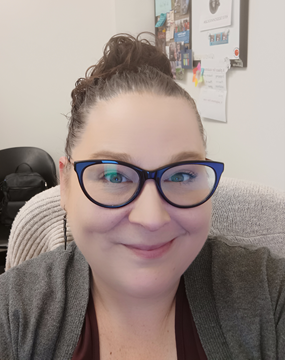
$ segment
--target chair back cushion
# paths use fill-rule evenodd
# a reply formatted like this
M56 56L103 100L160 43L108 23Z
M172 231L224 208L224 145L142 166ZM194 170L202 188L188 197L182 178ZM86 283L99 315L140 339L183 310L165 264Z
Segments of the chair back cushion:
M8 242L8 248L6 262L6 270L21 263L26 260L35 257L44 252L50 251L54 249L58 246L64 244L63 229L63 217L65 213L60 204L60 187L57 185L35 196L22 207L14 220ZM67 236L68 242L73 240L69 226L67 224Z
M223 177L217 190L212 199L213 207L212 226L209 235L226 237L232 242L244 245L265 246L278 255L285 257L285 193L260 184ZM64 243L63 232L63 221L64 211L60 206L60 189L58 185L37 195L27 202L25 206L20 210L13 223L9 239L6 266L6 270L26 260L37 256L41 253L49 251ZM67 242L74 240L67 224Z
M260 247L266 246L275 254L285 257L285 193L267 186L253 182L223 177L212 199L213 205L212 227L209 234L216 236L221 235L235 243Z

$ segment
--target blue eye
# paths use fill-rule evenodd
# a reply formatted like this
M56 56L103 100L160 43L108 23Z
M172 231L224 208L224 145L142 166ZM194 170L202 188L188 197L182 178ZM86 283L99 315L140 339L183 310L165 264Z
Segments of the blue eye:
M102 176L102 179L105 180L106 180L112 183L118 183L127 182L128 180L126 177L121 174L117 172L110 172L112 173L107 173Z
M192 173L186 173L180 172L182 173L177 173L171 176L168 181L177 182L189 182L193 181L196 177L196 175Z

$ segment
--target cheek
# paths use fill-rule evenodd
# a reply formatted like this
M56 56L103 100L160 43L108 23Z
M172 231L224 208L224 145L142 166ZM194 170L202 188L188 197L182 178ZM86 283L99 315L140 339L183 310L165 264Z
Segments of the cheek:
M185 211L180 212L179 221L180 225L191 235L195 235L203 237L206 236L207 238L211 225L212 205L210 200L205 203L195 208L189 209Z
M211 222L211 217L212 207L210 201L196 208L186 210L185 212L180 213L179 220L179 226L185 230L185 234L179 238L179 242L177 242L176 255L173 261L174 268L180 274L184 273L189 266L194 260L200 252L206 241L209 233Z
M76 241L84 236L84 238L95 234L103 234L112 230L122 219L125 215L123 209L110 209L101 207L91 202L85 195L77 182L72 179L69 190L68 199L66 203L66 209L69 223L73 236Z

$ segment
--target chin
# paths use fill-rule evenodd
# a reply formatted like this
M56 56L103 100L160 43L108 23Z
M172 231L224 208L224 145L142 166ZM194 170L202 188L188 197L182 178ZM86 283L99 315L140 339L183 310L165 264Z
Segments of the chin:
M170 277L165 274L153 274L139 274L134 278L129 280L129 282L124 284L125 289L125 293L128 293L128 295L136 298L143 299L151 298L151 299L162 296L167 293L172 291L174 287L178 286L180 280L181 274L174 274Z

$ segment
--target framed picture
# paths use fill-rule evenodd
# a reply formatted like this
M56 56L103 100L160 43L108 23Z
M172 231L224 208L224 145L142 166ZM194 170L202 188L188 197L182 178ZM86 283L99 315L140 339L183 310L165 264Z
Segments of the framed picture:
M248 14L249 0L191 0L191 47L193 51L193 61L195 67L201 59L212 58L229 58L232 67L247 67L247 61L248 27Z

